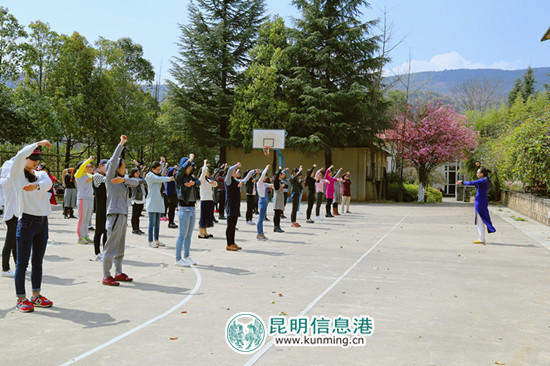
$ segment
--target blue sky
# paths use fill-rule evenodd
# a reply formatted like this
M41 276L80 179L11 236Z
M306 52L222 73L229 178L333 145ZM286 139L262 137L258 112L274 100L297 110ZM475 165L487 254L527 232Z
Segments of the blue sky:
M413 71L433 71L462 68L492 68L515 69L550 66L550 41L540 42L542 35L550 26L550 0L525 0L521 1L505 0L383 0L370 2L371 8L364 10L364 20L380 18L385 7L388 11L388 19L393 25L394 41L403 40L391 55L392 61L388 69L400 70L412 59ZM180 34L178 23L188 23L187 0L109 0L86 1L82 0L3 0L1 5L8 8L22 24L26 25L35 20L45 21L58 33L71 34L74 30L85 36L91 44L100 36L114 40L123 37L129 37L144 47L145 57L151 61L157 72L162 68L163 79L169 77L170 60L178 53L176 43ZM288 0L266 0L268 14L280 14L291 24L291 16L300 16Z

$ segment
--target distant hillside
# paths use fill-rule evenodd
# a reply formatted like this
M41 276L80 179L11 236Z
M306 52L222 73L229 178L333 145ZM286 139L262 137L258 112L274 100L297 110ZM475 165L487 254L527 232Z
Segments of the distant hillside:
M433 92L445 96L451 96L453 87L459 84L472 79L477 79L502 80L503 84L502 94L506 95L512 89L515 79L521 78L527 69L518 70L480 69L460 69L458 70L448 70L436 72L423 72L411 74L411 86L409 90L414 90L419 89L425 92ZM550 83L550 67L545 67L541 68L533 68L536 78L536 90L542 89L544 84ZM385 79L388 85L395 81L395 77L389 77ZM395 83L394 89L398 89L402 90L405 88L399 83Z

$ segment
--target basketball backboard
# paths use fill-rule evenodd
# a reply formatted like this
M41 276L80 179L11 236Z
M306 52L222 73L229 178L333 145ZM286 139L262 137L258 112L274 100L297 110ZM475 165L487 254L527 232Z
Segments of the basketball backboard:
M285 149L285 144L286 130L272 129L253 129L253 148L256 149L270 148L271 149Z

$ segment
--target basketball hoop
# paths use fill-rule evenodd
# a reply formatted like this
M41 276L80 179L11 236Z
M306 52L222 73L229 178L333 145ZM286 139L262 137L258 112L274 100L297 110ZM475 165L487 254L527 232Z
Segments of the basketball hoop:
M264 146L262 149L265 156L269 156L270 148L269 146Z

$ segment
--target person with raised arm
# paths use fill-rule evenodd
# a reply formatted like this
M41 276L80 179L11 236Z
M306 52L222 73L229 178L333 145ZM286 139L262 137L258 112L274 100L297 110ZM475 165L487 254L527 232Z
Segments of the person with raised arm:
M292 188L292 194L291 196L292 200L291 223L291 227L302 227L297 221L297 214L299 203L301 199L302 185L303 180L302 177L302 173L303 167L301 166L298 168L294 168L290 180L290 184Z
M274 217L273 221L274 225L274 232L278 233L282 233L285 231L280 228L280 221L283 213L285 196L284 195L284 189L286 185L283 181L285 174L286 169L279 168L275 173L272 180L273 188L274 196L273 194L274 208Z
M106 165L107 217L106 221L107 239L104 250L103 263L103 277L102 284L110 286L119 286L121 281L126 283L134 280L122 272L122 264L124 256L129 200L129 187L137 187L139 183L139 179L129 178L126 174L126 165L124 160L120 157L125 145L127 141L127 137L122 135L119 143L112 156L108 161ZM113 277L110 272L114 262L115 268L115 276Z
M320 214L320 208L322 204L325 190L325 184L326 180L323 178L324 174L323 175L324 168L320 168L315 174L315 178L316 200L316 220L323 220L323 218Z
M334 166L332 165L326 170L324 178L326 182L326 196L327 200L326 207L326 214L325 216L330 218L334 217L330 212L333 202L335 189L334 184L337 180L338 179L333 177L332 169ZM340 173L342 169L341 169L336 173L336 177Z
M78 244L86 244L93 243L93 240L89 236L88 228L93 214L93 195L92 174L94 169L92 163L91 163L95 158L91 155L86 161L78 163L76 167L76 172L74 175L77 191L77 199L79 212L78 217L77 231L78 237Z
M350 172L346 172L346 173L342 175L342 181L341 183L343 200L342 201L342 213L351 213L350 211L351 193L351 187ZM347 209L345 211L345 209L346 204L347 205Z
M491 172L490 169L480 166L476 173L478 180L472 181L462 181L460 180L456 183L459 185L463 184L466 186L476 186L475 207L475 223L477 227L479 235L479 239L472 242L475 244L486 244L485 231L487 228L488 233L494 233L496 230L493 225L489 214L488 203L489 205L488 194L489 189L492 184L488 176ZM481 166L478 162L476 165Z
M146 203L146 210L149 216L148 237L148 242L150 247L157 248L165 245L159 241L160 223L160 218L162 213L165 212L165 203L161 194L161 190L163 183L176 181L173 175L165 177L161 175L161 163L155 160L151 165L150 169L145 178L148 188L148 192L145 203Z
M244 179L237 179L237 169L241 167L241 162L229 167L227 174L224 181L225 186L226 200L227 223L226 236L227 245L225 250L232 251L237 251L243 249L235 243L235 230L238 219L240 215L240 189L252 176L256 172L251 169Z
M41 287L43 271L42 267L49 234L48 217L51 213L48 191L52 186L52 182L46 172L35 170L41 158L41 151L38 146L51 146L50 142L46 140L28 145L21 149L15 157L9 172L9 179L11 180L15 197L15 216L20 218L17 224L16 238L17 254L15 277L15 285L17 300L16 308L22 312L33 312L35 307L51 307L54 302L41 295ZM32 263L31 277L32 289L32 296L29 302L26 296L25 281L25 275L30 258Z
M308 193L307 196L308 200L308 204L306 214L306 223L315 223L311 218L311 216L316 197L316 181L314 176L315 172L314 171L317 165L313 163L313 166L307 171L305 183L308 189Z
M210 177L208 160L205 159L204 162L199 179L201 183L200 186L200 197L201 203L199 225L199 239L208 239L214 236L208 233L207 229L214 226L214 211L213 188L217 186L217 182Z
M178 211L179 225L179 233L176 241L175 256L175 266L189 267L198 264L190 256L190 251L191 239L194 227L196 215L195 210L195 204L198 198L196 187L200 187L201 183L193 174L195 154L190 154L189 157L183 157L178 165L179 169L176 178L176 183L179 207ZM183 259L182 256L182 247L183 249Z
M257 192L259 199L258 201L259 213L257 225L257 240L263 241L268 240L264 233L263 226L263 222L266 216L267 209L269 202L268 188L272 187L272 184L266 182L268 181L267 172L271 165L267 165L262 172L257 182Z
M107 159L102 159L98 165L97 171L93 176L93 186L95 195L96 213L95 217L96 229L94 235L94 254L93 260L98 261L103 261L103 255L101 250L101 246L104 248L107 239L106 222L106 209L107 195L105 183L106 181L106 165L108 161Z

